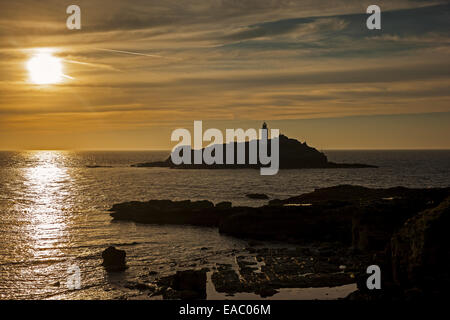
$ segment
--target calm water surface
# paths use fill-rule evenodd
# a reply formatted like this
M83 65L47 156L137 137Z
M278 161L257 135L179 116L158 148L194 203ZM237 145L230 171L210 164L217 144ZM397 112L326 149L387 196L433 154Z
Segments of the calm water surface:
M258 170L174 170L163 168L131 168L129 164L165 159L167 152L86 152L32 151L28 152L0 152L0 299L71 299L75 298L90 299L132 298L136 293L123 287L128 281L152 279L148 271L157 271L160 275L195 266L212 264L230 259L233 250L241 250L247 246L245 241L221 235L215 229L178 226L154 226L122 222L112 223L107 211L115 202L156 199L230 201L237 205L260 205L258 201L247 199L245 193L266 193L272 198L284 198L311 191L315 188L343 184L355 184L373 187L388 187L400 185L410 187L446 187L450 185L450 151L325 151L330 160L340 162L356 162L380 165L378 169L329 169L285 170L274 176L260 176ZM121 274L107 275L101 266L100 252L109 245L116 245L126 250L129 269ZM71 291L66 288L67 268L75 264L81 269L82 289ZM101 166L92 169L86 166Z

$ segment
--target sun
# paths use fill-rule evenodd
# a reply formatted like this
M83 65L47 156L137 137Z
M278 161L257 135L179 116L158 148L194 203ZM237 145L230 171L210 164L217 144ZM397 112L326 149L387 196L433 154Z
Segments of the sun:
M35 84L53 84L61 82L64 75L63 72L63 67L62 63L60 59L52 55L52 53L48 51L39 51L31 57L28 61L26 66L28 70L31 82Z

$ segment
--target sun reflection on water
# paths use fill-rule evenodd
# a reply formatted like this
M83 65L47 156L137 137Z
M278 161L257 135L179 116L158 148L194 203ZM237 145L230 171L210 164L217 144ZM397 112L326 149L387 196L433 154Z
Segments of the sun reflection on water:
M71 180L70 171L65 165L66 156L65 152L55 151L34 151L29 153L29 160L34 166L25 168L23 173L24 195L27 199L26 206L21 208L26 214L28 222L27 234L31 241L30 245L32 250L33 256L38 259L44 259L48 256L57 256L62 254L59 248L66 235L68 209L69 204L66 200L70 195L70 188Z

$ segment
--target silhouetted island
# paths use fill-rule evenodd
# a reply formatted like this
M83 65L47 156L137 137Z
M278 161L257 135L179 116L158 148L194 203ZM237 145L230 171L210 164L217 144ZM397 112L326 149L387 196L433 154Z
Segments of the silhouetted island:
M295 139L289 138L281 133L277 139L279 139L279 156L280 160L279 169L294 169L317 168L376 168L377 166L365 164L353 163L338 163L330 162L325 154L312 147L308 146L306 142L301 142ZM258 160L258 164L250 164L249 157L249 141L244 142L234 142L234 164L215 164L209 165L204 163L198 164L182 164L178 165L173 163L170 156L164 161L151 162L134 164L132 167L165 167L183 169L234 169L253 168L258 169L262 166ZM237 152L239 144L244 144L245 156L245 164L237 164ZM226 155L227 151L226 144L223 144L223 163L225 163ZM191 152L191 159L194 159L194 150L189 147L185 147ZM268 150L271 149L271 138L268 141ZM202 148L202 153L206 149Z

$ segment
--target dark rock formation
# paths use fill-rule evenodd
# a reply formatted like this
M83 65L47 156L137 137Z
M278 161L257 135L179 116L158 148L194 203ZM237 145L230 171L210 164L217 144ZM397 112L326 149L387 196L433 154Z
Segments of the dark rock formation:
M279 135L279 156L280 160L279 169L286 169L319 168L375 168L376 166L361 164L341 164L329 162L325 154L312 147L308 146L306 142L302 143L295 139L291 139L284 135ZM258 158L258 164L250 164L249 157L249 141L241 143L234 142L234 164L220 164L208 165L204 163L200 164L185 164L175 165L169 157L164 161L145 163L140 163L131 166L135 167L165 167L183 169L227 169L258 168L262 167ZM245 151L245 164L237 164L237 150L242 143ZM190 152L192 163L194 158L194 150L187 148L184 150L178 150L172 151L177 153ZM223 163L226 163L226 153L227 145L225 143L220 147L223 148ZM268 140L268 150L270 150L271 140Z
M251 199L266 200L270 198L265 194L255 193L253 194L246 194L246 198L247 197Z
M218 203L215 206L216 208L220 210L227 209L231 209L232 205L232 203L227 201L222 202Z
M450 285L450 242L447 238L450 227L450 196L438 206L432 209L426 210L406 221L400 230L393 235L391 242L391 257L393 277L394 282L404 288L423 291L426 295L430 295L447 292Z
M188 224L201 226L218 227L220 232L239 237L268 240L301 241L339 241L346 244L352 244L362 250L384 248L393 233L407 219L422 210L432 207L443 200L450 189L409 189L405 188L373 189L357 186L345 185L320 189L313 192L284 200L272 201L267 205L256 208L250 207L231 207L231 204L219 204L215 206L210 201L185 201L153 200L146 202L130 202L113 205L111 216L116 220L130 220L142 223L165 224Z
M185 271L179 271L175 274L171 276L165 277L159 280L157 284L161 286L161 291L164 299L180 299L187 300L202 299L206 299L206 270L187 270Z
M332 255L325 257L321 255L318 247L298 247L294 250L283 248L276 249L272 248L263 248L252 250L247 249L256 255L256 259L261 263L259 268L250 256L238 256L236 260L239 268L235 269L230 265L219 264L216 271L212 274L211 279L217 292L232 294L243 292L252 292L264 297L272 296L277 293L277 289L285 288L331 287L355 283L353 272L358 269L360 263L365 263L365 258L360 256L349 256L344 248L333 246ZM338 267L345 262L346 267L344 272Z
M384 239L376 247L370 246L371 250L379 249L373 252L369 263L379 265L382 272L382 289L369 291L366 286L367 275L364 269L357 272L358 286L359 290L351 295L348 299L357 300L396 300L441 299L446 295L450 281L450 246L445 234L450 227L450 197L445 199L439 205L439 201L430 202L427 206L433 206L419 213L413 213L421 209L421 204L411 200L411 206L417 206L415 210L409 210L408 215L413 216L402 223L400 217L405 217L406 211L399 213L399 217L391 217L391 222L384 226L384 231L378 239ZM381 215L381 220L372 220L374 230L382 229L379 224L383 221L388 221L385 216ZM383 241L389 234L388 230L392 230L394 224L400 224L387 243ZM364 231L369 237L373 237L373 231ZM367 219L365 230L370 225ZM382 243L386 244L382 250Z
M162 224L186 224L202 226L216 226L221 218L222 213L227 211L228 205L222 203L216 208L212 202L206 201L197 201L193 202L189 200L183 201L159 200L151 200L147 202L127 202L113 205L111 216L116 220L129 220L141 223Z
M126 257L126 252L123 250L116 249L115 247L110 246L102 252L103 263L102 264L108 272L116 272L125 270L127 268L125 259Z

